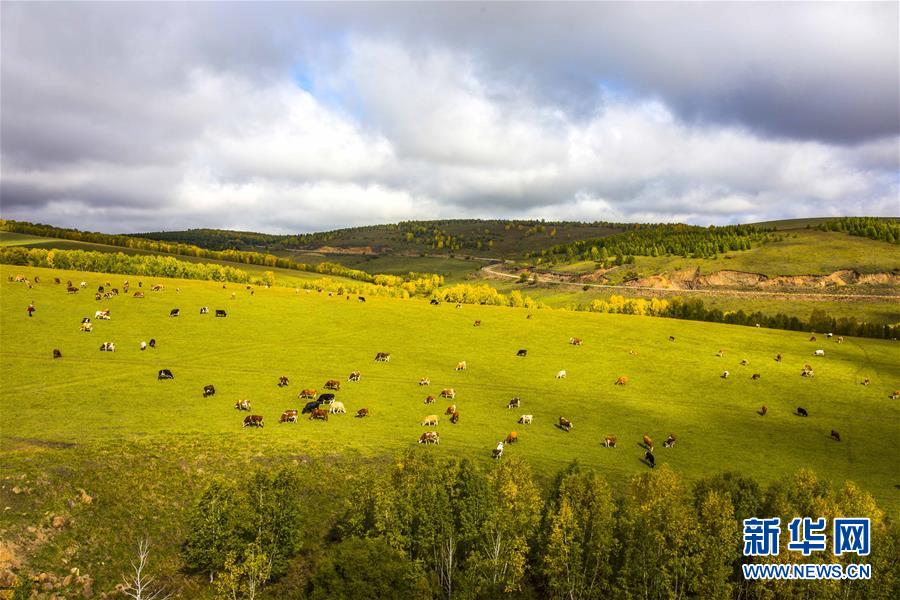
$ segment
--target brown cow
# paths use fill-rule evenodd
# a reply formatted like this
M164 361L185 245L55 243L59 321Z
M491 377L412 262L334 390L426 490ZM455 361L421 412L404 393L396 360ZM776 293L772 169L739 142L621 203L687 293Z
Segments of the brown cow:
M474 322L474 326L477 327L481 326L481 320L475 320Z
M444 398L448 398L453 399L455 398L455 390L452 388L446 388L441 391L440 396Z
M615 448L617 444L617 437L613 435L609 435L604 438L604 447L609 448Z
M457 408L455 404L451 404L453 405L448 406L445 412L446 415L451 415L455 412Z
M249 415L244 418L243 423L243 427L253 426L256 427L264 427L263 416L259 415Z
M439 444L439 433L436 431L427 431L422 433L417 443L428 444Z
M452 424L457 424L460 418L460 413L456 410L451 416L450 420Z
M426 377L424 377L419 380L418 386L426 386L430 385L430 379Z
M664 448L670 448L674 446L676 441L676 436L673 434L669 434L667 438L664 442Z
M758 414L761 416L765 416L767 414L768 410L767 406L765 405L763 405L759 411L758 410Z
M348 381L351 382L356 382L360 381L361 377L361 375L360 371L352 371L348 377Z
M423 420L421 424L423 426L436 426L438 423L438 415L427 415Z
M317 389L305 389L300 392L299 399L316 398L317 394Z
M747 366L749 363L747 359L743 359L740 363L741 366Z
M461 361L456 365L455 369L456 371L460 371L467 370L467 365L466 361Z
M628 381L628 377L626 376L621 376L616 380L615 385L626 385Z
M506 444L510 444L514 443L518 441L518 435L516 431L511 431L513 432L510 432L505 441Z
M583 340L579 338L575 337L571 337L569 341L569 344L577 346L579 346L583 345Z
M53 352L52 352L54 360L62 357L61 351L58 349L53 349Z
M652 440L649 436L645 435L643 437L643 443L646 448L651 452L653 451L653 442Z
M815 342L816 340L816 336L814 335L810 337L809 341L811 342Z
M830 437L836 441L839 442L841 441L840 433L834 430L831 430Z
M899 398L900 398L900 390L896 390L890 395L890 399L895 400Z
M369 410L366 408L362 408L357 411L356 416L357 418L361 418L369 416Z
M251 405L248 399L242 399L236 403L234 408L238 410L242 410L249 411L251 410Z
M559 420L559 427L568 433L573 426L573 423L560 415Z
M868 386L870 383L870 382L869 378L864 378L864 380L860 383L864 386Z
M777 362L781 362L783 357L780 353L776 355L775 360Z
M145 296L143 292L139 291L138 291L133 294L134 299L135 298L144 298Z
M327 381L324 386L324 389L339 391L340 389L340 381L332 379Z
M751 380L758 380L761 378L761 374L757 373L755 373L751 376Z
M281 416L279 422L282 423L288 422L292 423L296 423L298 418L299 411L296 409L290 409L284 411Z
M76 293L79 291L79 288L77 288L73 286L68 286L67 289L67 293L71 294Z
M424 404L428 405L429 404L434 404L436 400L434 396L430 395L429 395L424 399Z
M312 411L310 415L309 420L313 420L315 419L328 421L328 411L324 409L317 408Z
M836 338L836 343L841 344L844 340L843 336L838 336L837 340Z
M280 387L284 387L289 385L289 380L287 376L280 376L279 379L278 386Z

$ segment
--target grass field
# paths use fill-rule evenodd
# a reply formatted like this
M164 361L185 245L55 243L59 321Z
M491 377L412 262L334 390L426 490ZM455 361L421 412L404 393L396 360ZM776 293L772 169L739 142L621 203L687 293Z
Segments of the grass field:
M470 274L476 271L486 263L479 261L433 256L406 256L385 254L379 255L339 254L324 254L282 250L274 252L274 254L309 264L318 264L322 262L332 262L374 274L390 274L401 275L411 272L440 274L444 276L447 283L454 283L466 280Z
M522 441L509 452L526 458L545 477L575 458L596 467L617 483L644 469L638 444L645 433L660 442L669 432L679 435L678 448L658 451L658 459L693 477L731 468L767 481L806 466L833 480L853 479L874 493L884 507L900 507L894 452L900 406L887 396L900 386L900 345L866 338L809 343L806 334L651 318L544 310L528 321L525 310L482 306L432 306L421 300L370 299L366 303L275 288L230 299L231 290L205 282L167 280L165 292L96 302L90 289L107 281L121 284L122 277L2 266L2 368L3 438L30 438L57 443L118 443L135 439L159 442L185 436L228 440L237 446L290 448L296 454L326 447L377 456L416 446L424 414L442 413L448 401L425 407L422 399L446 386L456 388L461 422L454 426L442 420L440 447L417 447L422 452L450 453L487 461L491 447L511 430L518 430ZM338 396L349 412L324 422L276 423L282 409L302 407L296 397L301 387L319 387L330 377L344 381ZM20 273L50 281L55 274L89 281L89 290L69 296L62 287L43 282L32 289L5 281L8 275ZM268 423L262 430L243 429L233 402L247 397ZM108 306L113 313L111 321L95 321L94 333L79 333L80 319ZM225 320L198 314L201 305L228 310ZM621 445L613 451L600 447L604 434L617 434ZM575 422L573 432L565 433L554 425L561 414ZM801 378L798 373L805 362L816 365L815 379ZM513 395L523 398L521 411L506 410L505 404ZM377 351L392 352L391 363L373 363ZM156 381L160 368L172 369L174 381ZM139 342L153 337L159 346L141 353ZM360 407L369 407L372 417L358 420L351 415ZM115 354L97 351L105 340L118 344ZM523 413L534 414L533 426L515 424ZM217 395L202 399L203 385L215 384ZM346 383L347 373L362 370L362 382ZM34 299L39 311L30 319L23 309ZM838 444L827 437L832 428L840 430L844 441ZM810 410L807 420L791 414L798 405ZM277 388L278 375L290 376L291 387ZM586 339L582 348L567 344L570 335ZM626 387L612 385L619 375L630 376ZM429 389L416 385L423 375L433 380ZM459 360L468 360L468 371L453 371ZM825 358L812 358L813 349L826 348ZM770 408L766 418L755 413L763 403ZM519 347L530 350L526 359L514 356ZM183 311L178 319L167 316L175 306ZM568 371L568 379L553 378L560 368ZM53 348L62 350L63 359L51 359ZM725 368L733 374L726 381L718 377ZM776 352L786 355L781 364L772 360ZM864 376L872 379L869 388L859 384Z
M640 256L635 257L635 263L620 271L635 270L640 277L686 269L699 269L704 274L722 270L734 270L771 275L821 275L844 269L854 269L862 273L887 272L900 269L900 246L836 232L800 229L782 232L786 239L739 252L731 252L713 259L684 258L677 256L662 256L658 257ZM573 272L588 272L595 269L594 261L583 261L554 268L554 270ZM618 282L617 278L611 274L613 281Z

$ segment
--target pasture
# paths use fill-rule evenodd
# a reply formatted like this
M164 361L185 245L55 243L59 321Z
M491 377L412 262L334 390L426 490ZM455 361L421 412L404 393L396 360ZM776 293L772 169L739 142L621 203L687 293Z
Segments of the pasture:
M491 449L514 430L520 439L503 454L523 456L540 476L549 477L573 459L597 468L615 485L648 468L642 461L641 436L648 435L656 442L656 464L668 463L689 478L734 469L766 483L805 466L836 482L850 478L871 492L894 515L900 503L896 457L900 404L888 396L900 386L900 346L895 342L849 338L841 344L822 335L810 343L809 334L655 318L548 310L534 311L488 306L429 305L428 301L369 298L365 302L284 288L256 289L253 296L240 285L61 271L2 265L0 319L2 447L17 439L115 445L144 440L161 445L184 438L225 439L248 452L276 449L289 454L351 452L378 458L407 448L490 461ZM347 407L347 415L331 415L329 420L278 424L282 410L304 407L298 395L302 388L322 389L329 378L342 381L336 398ZM138 299L129 294L96 302L93 291L109 282L119 289L126 278L147 297ZM252 402L251 413L265 416L264 428L242 428L245 413L233 407L242 398ZM422 400L448 386L456 389L456 399L425 406ZM440 445L416 444L425 429L440 431ZM18 274L42 280L31 289L7 279ZM77 294L66 294L65 280L89 284ZM461 420L454 426L443 411L454 402ZM575 424L568 434L555 426L562 415ZM78 331L83 316L94 320L92 334ZM437 427L420 426L425 415L439 415ZM603 448L603 437L617 435L618 448ZM670 432L679 438L674 449L661 448ZM816 369L813 379L799 376L807 362ZM172 370L174 380L157 381L158 370ZM521 409L508 410L505 405L514 396L521 398ZM93 319L95 311L109 308L111 320ZM376 352L390 352L391 362L374 362ZM155 338L158 347L140 351L140 342ZM522 414L534 415L533 425L516 424ZM116 352L99 352L100 344L114 341ZM32 300L38 309L31 319L24 310ZM214 384L216 395L203 398L206 384ZM354 418L358 408L369 408L369 418ZM362 372L359 383L346 381L354 370ZM794 416L799 405L809 410L808 418ZM584 339L583 347L567 343L572 335ZM828 437L832 428L841 432L841 443ZM291 380L287 388L276 385L283 374ZM215 318L215 309L227 310L227 318ZM418 386L421 377L430 377L431 386ZM156 283L166 286L160 293L148 290ZM60 349L63 358L53 360L52 349ZM756 413L763 404L769 408L766 417ZM613 385L624 374L628 385ZM453 370L464 359L466 371ZM566 379L554 378L564 368Z

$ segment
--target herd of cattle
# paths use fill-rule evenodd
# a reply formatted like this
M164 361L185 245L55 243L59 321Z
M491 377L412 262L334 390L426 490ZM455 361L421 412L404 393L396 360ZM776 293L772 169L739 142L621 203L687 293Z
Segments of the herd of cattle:
M302 409L287 409L280 414L279 423L297 423L301 415L307 415L310 421L328 421L330 415L338 415L347 413L344 403L337 400L335 392L340 392L342 381L330 378L324 385L322 394L312 388L303 388L297 397L305 402ZM500 459L506 446L517 443L519 439L518 431L512 431L490 451L493 458ZM655 467L654 444L649 435L643 435L641 445L644 451L643 460L650 468ZM250 413L242 419L242 427L264 427L265 421L263 415ZM440 444L440 435L437 430L431 429L422 433L417 440L421 444ZM98 287L96 299L118 296L119 290L108 283ZM460 412L454 402L443 412L454 426L460 422ZM574 426L573 422L564 416L559 416L556 426L561 432L570 432ZM439 422L438 414L430 414L421 420L422 427L436 427ZM235 402L234 409L251 413L251 402L245 398ZM452 388L442 388L438 397L452 401L456 399L456 391ZM111 310L105 309L95 311L94 320L111 320ZM607 448L617 448L616 435L606 435L601 444ZM534 422L533 414L521 414L515 423L528 426ZM373 361L380 363L390 363L390 352L378 352ZM157 376L159 380L175 379L171 369L160 369ZM93 324L88 316L81 321L81 332L93 332ZM216 395L215 385L208 384L203 387L202 396L207 398ZM75 293L88 285L83 280L77 288L69 281L66 288L67 293ZM521 409L521 399L515 396L506 405L506 409ZM670 432L663 443L664 448L673 448L677 438ZM361 371L352 371L347 378L347 382L353 383L361 381ZM101 351L115 352L117 346L112 342L104 342L100 347ZM800 374L804 377L814 377L814 371L810 364L806 364ZM357 418L370 417L370 409L363 407L354 412ZM277 387L286 387L290 385L289 377L283 375L278 378ZM140 350L156 347L156 339L150 339L149 343L140 341ZM614 385L626 386L630 379L623 374L614 381ZM795 415L808 418L810 412L803 407L797 407ZM455 371L467 371L468 365L464 359L456 364ZM584 341L573 336L568 343L574 346L582 346ZM423 401L427 406L437 401L434 395L427 395ZM529 350L522 348L515 353L518 358L526 358ZM419 386L431 386L430 378L424 377L418 381ZM830 438L839 442L841 438L839 432L831 429ZM169 317L180 317L180 308L172 308ZM567 370L559 370L555 379L567 378ZM763 405L757 414L764 417L768 414L768 407ZM216 309L215 317L227 317L226 310ZM812 354L816 357L824 357L825 351L817 348ZM164 291L163 285L153 285L149 289L156 292ZM53 349L53 359L62 358L61 350ZM721 373L721 379L728 379L731 373L727 369ZM32 286L30 281L20 276L15 280ZM209 308L204 306L198 311L202 315L209 314ZM752 373L751 380L761 379L761 373ZM778 353L773 359L781 363L784 355ZM890 395L892 399L900 398L900 390ZM725 350L718 350L717 357L725 357ZM749 366L747 359L740 361L740 366ZM123 288L127 293L129 282L125 280ZM481 327L481 320L475 320L474 326ZM843 343L843 337L836 337L836 343ZM143 297L143 293L139 291L133 297ZM669 342L675 342L674 336L669 336ZM817 341L814 334L809 341ZM861 384L868 385L867 377ZM40 283L36 276L33 282ZM54 283L61 284L57 277ZM143 287L142 282L138 282L138 287ZM634 356L638 352L628 351ZM361 296L358 301L365 302Z

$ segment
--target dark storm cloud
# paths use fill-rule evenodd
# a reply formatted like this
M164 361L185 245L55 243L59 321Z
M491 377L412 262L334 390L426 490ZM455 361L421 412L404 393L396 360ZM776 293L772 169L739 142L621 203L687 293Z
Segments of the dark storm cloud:
M111 231L210 226L304 231L409 218L489 216L594 219L687 219L701 223L826 213L897 214L900 119L897 3L385 3L248 4L226 3L3 3L0 37L0 203L4 217L39 220Z

